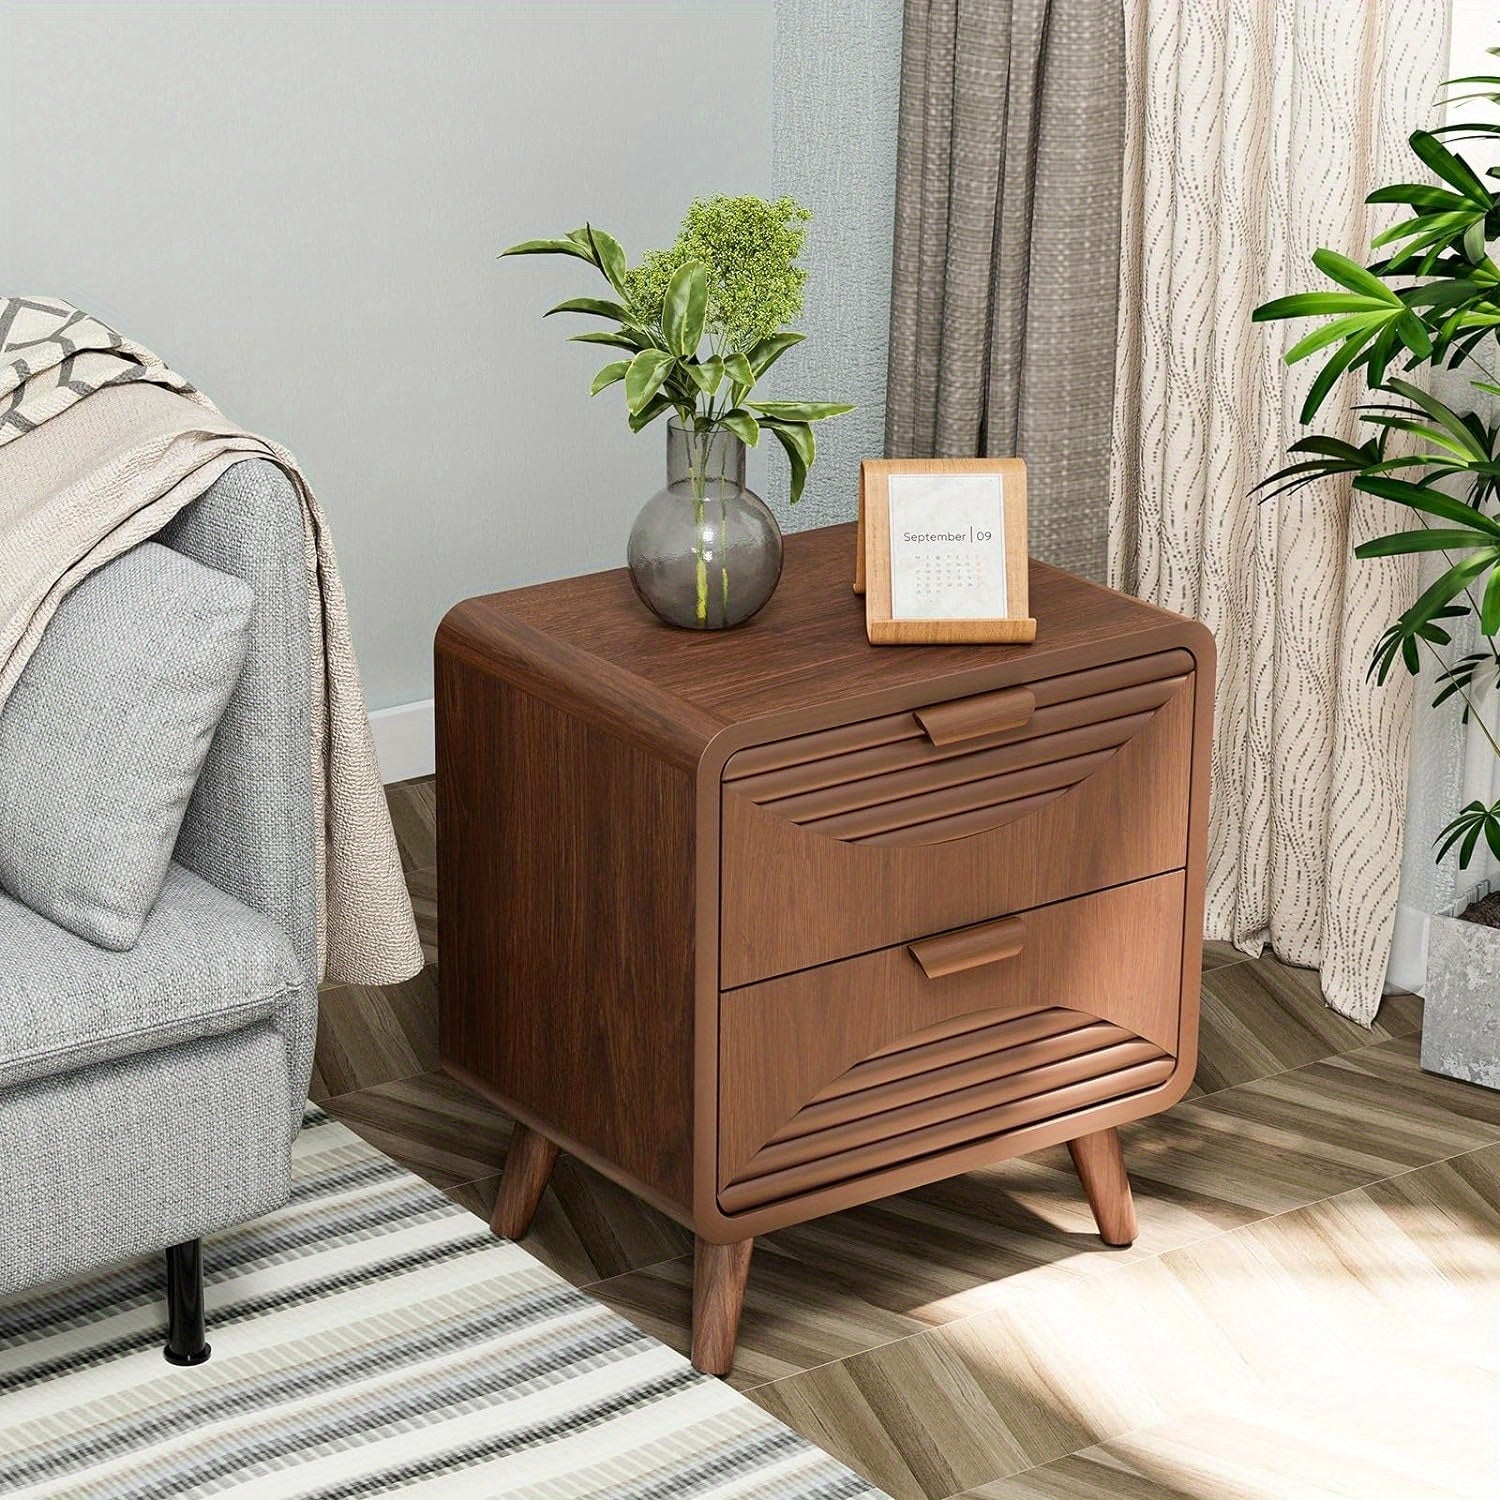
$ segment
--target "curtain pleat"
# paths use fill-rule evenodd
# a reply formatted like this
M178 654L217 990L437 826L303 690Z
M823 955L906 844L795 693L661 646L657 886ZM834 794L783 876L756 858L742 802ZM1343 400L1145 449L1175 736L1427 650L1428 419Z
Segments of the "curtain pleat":
M1114 379L1124 114L1123 23L1119 0L907 0L904 30L886 449L891 456L1021 456L1027 461L1032 552L1049 562L1101 579L1106 568L1108 454Z
M1401 848L1412 690L1401 673L1382 689L1365 681L1373 645L1412 596L1416 572L1409 558L1355 562L1352 546L1399 523L1384 503L1330 482L1263 505L1251 487L1286 462L1286 446L1306 432L1296 417L1318 360L1287 369L1280 357L1305 327L1251 324L1258 303L1319 283L1309 257L1320 244L1367 261L1370 236L1387 222L1362 201L1373 187L1419 171L1404 142L1411 129L1429 125L1446 57L1446 0L1126 0L1126 103L1121 293L1111 481L1110 582L1209 624L1220 644L1208 877L1208 935L1322 969L1326 996L1338 1011L1367 1022L1379 1004L1394 917ZM1319 428L1355 438L1357 390L1342 389L1322 408Z

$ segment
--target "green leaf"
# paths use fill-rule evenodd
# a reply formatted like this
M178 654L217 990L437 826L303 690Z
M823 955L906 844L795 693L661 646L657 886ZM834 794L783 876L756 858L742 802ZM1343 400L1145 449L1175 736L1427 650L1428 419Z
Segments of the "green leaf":
M763 413L762 424L783 435L795 446L809 468L813 465L816 453L816 440L811 426L804 422L788 420Z
M1392 430L1410 432L1443 449L1460 461L1460 466L1467 466L1472 455L1469 446L1456 441L1441 430L1413 418L1394 414L1369 413L1362 416L1360 420ZM1453 462L1443 454L1421 454L1423 461L1434 462Z
M594 396L611 385L624 379L631 362L627 360L618 360L604 366L597 373L590 387L590 396Z
M664 296L662 312L662 327L668 348L685 359L695 354L702 339L707 312L708 298L707 266L700 262L688 262L678 268L670 278Z
M1418 216L1395 225L1375 237L1371 243L1373 248L1405 240L1411 241L1401 259L1407 258L1418 249L1435 244L1449 244L1473 222L1477 213L1482 221L1483 212L1467 207L1459 211L1452 211Z
M716 355L702 362L684 364L682 368L700 392L710 397L716 393L722 383L725 372L723 359Z
M1408 138L1413 150L1434 173L1455 188L1467 199L1477 205L1488 208L1493 202L1491 195L1467 163L1453 153L1432 133L1418 130Z
M644 347L640 334L621 330L598 330L570 336L569 341L608 345L638 351Z
M1424 324L1413 314L1407 312L1396 318L1393 326L1407 348L1421 360L1429 359L1433 350L1430 336Z
M1288 451L1292 453L1316 453L1360 466L1373 461L1376 455L1373 443L1356 446L1346 441L1328 435L1314 434L1290 444Z
M633 433L638 433L665 412L673 410L673 403L664 395L657 393L638 411L630 410L628 418L630 428Z
M607 317L623 323L627 322L630 316L629 312L622 304L609 300L584 296L566 299L549 309L544 315L549 317L555 314L565 312L574 312Z
M761 429L755 418L743 409L734 409L724 415L721 421L723 426L733 433L750 447L757 446Z
M1270 301L1256 308L1252 314L1252 321L1260 322L1312 316L1343 315L1389 311L1393 309L1390 299L1370 297L1343 292L1316 292L1295 294Z
M1477 442L1472 431L1452 408L1435 396L1412 383L1397 378L1389 382L1390 389L1420 408L1441 425L1469 452L1480 458L1488 458L1490 453Z
M1485 652L1475 652L1466 656L1458 662L1450 665L1441 672L1438 679L1445 684L1431 702L1435 709L1456 695L1462 695L1461 722L1468 724L1472 708L1467 693L1473 686L1476 673L1479 667L1496 665L1496 658Z
M1405 307L1394 292L1368 270L1347 257L1325 247L1314 251L1312 258L1316 266L1332 279L1353 292L1390 306Z
M1435 618L1442 606L1446 605L1475 578L1494 565L1495 560L1491 549L1485 549L1480 555L1468 557L1457 563L1443 574L1420 596L1403 617L1418 634L1421 628Z
M1268 492L1260 497L1262 503L1293 491L1306 485L1341 472L1349 472L1351 466L1335 460L1317 459L1287 466L1252 486L1251 494L1261 489Z
M1333 355L1313 382L1300 414L1300 420L1305 424L1311 423L1321 405L1336 381L1360 355L1362 351L1371 340L1371 333L1353 334Z
M625 281L627 262L623 248L613 236L590 225L584 225L583 231L592 250L595 263L622 297L627 296Z
M1484 820L1478 820L1471 828L1464 842L1460 857L1460 863L1462 867L1467 867L1478 841L1479 836L1484 827Z
M1436 857L1440 862L1456 844L1461 844L1459 862L1461 868L1466 868L1482 835L1491 849L1500 855L1500 801L1491 808L1476 800L1466 805L1454 819L1441 831L1435 844L1439 845Z
M1423 528L1390 534L1361 543L1355 549L1355 556L1361 559L1410 554L1430 551L1471 550L1483 547L1492 549L1494 544L1484 540L1469 529Z
M657 394L675 362L674 356L658 349L646 349L640 351L630 363L624 378L627 407L631 414L640 414Z
M795 505L802 495L811 461L811 456L804 456L810 449L812 442L811 429L806 427L785 426L778 423L767 422L763 428L770 430L786 451L790 468L789 502ZM805 444L800 434L806 434Z
M1349 336L1371 328L1394 315L1390 309L1383 309L1377 313L1365 313L1339 318L1312 331L1290 348L1283 357L1286 364L1291 365L1322 348Z
M792 330L773 335L759 342L748 352L748 360L756 378L760 377L788 350L804 340L806 335Z
M1397 353L1398 340L1394 327L1388 322L1369 343L1368 350L1351 362L1364 364L1366 383L1373 387L1383 384L1387 366ZM1350 342L1357 344L1361 336L1356 335Z
M570 238L549 238L524 241L503 250L497 258L515 255L544 254L564 254L591 261L593 258L588 249Z
M1500 523L1461 501L1435 490L1406 481L1379 476L1360 476L1354 480L1354 487L1419 511L1476 531L1481 531L1492 540L1500 539Z
M741 352L735 352L725 358L725 371L734 384L746 392L756 384L757 376L745 354Z
M1365 202L1369 204L1401 203L1416 208L1439 211L1450 211L1464 208L1466 200L1460 196L1428 184L1407 184L1391 184L1378 189L1368 195Z
M837 416L854 410L853 405L845 403L832 403L771 401L767 402L746 402L750 408L772 419L795 424L804 424Z
M1480 613L1480 628L1485 635L1494 636L1500 629L1500 566L1496 566L1491 573L1483 595Z

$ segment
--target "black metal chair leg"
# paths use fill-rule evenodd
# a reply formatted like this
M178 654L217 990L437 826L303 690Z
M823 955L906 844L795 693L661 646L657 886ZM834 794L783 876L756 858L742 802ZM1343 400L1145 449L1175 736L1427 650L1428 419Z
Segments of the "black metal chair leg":
M201 1249L201 1240L197 1239L167 1248L166 1253L168 1320L168 1338L163 1352L167 1362L181 1366L199 1365L209 1359L211 1351L205 1340L205 1317Z

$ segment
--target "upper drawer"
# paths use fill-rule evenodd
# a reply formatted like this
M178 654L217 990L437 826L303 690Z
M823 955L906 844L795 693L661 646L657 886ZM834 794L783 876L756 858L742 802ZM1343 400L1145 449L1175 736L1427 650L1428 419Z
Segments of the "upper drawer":
M721 983L725 989L1185 865L1194 678L1191 654L1175 650L748 748L731 757L724 768L722 802Z

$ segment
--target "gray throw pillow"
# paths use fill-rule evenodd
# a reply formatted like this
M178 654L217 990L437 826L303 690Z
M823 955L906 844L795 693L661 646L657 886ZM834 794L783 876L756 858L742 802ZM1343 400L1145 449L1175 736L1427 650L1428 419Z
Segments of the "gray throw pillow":
M250 585L149 541L120 556L79 583L56 609L0 716L0 887L40 915L101 947L121 952L134 946L162 887L183 818L214 733L244 666L253 601Z

